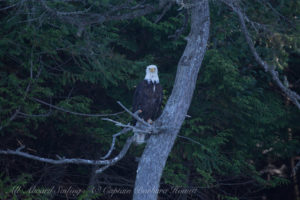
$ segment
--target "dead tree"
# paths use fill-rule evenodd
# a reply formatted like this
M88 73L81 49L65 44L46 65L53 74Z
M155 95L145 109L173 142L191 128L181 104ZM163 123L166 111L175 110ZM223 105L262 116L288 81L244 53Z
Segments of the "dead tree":
M210 21L208 0L199 1L197 0L193 0L191 7L191 31L187 38L187 44L184 52L179 62L175 81L171 96L170 96L162 114L155 122L154 126L159 127L164 127L158 135L152 135L148 141L138 166L133 199L136 200L153 200L157 199L157 195L159 188L160 179L167 159L182 124L184 120L190 105L195 87L199 69L206 50L208 40Z

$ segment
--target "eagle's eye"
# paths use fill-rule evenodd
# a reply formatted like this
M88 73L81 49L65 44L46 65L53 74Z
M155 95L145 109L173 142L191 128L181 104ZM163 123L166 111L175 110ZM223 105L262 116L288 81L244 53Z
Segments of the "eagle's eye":
M150 72L153 72L151 73L155 72L155 68L150 68L150 70L149 68Z

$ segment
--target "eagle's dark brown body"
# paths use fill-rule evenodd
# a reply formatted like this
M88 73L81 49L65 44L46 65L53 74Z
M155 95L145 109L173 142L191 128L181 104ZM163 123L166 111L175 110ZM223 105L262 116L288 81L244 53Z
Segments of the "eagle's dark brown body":
M146 121L150 120L154 121L155 120L159 117L161 110L161 106L163 94L162 88L160 84L158 83L149 82L146 80L144 80L140 82L135 91L133 99L133 113L139 110L143 111L138 115Z

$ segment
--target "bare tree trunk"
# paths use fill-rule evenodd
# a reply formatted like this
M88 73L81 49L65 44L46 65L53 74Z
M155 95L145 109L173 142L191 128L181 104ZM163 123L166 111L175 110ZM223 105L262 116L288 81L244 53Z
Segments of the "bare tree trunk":
M296 174L291 178L293 179L294 195L294 199L296 200L300 200L299 187L297 179L297 174ZM292 157L290 160L291 165L291 169L294 169L295 167L295 157Z
M189 35L187 38L187 45L183 54L179 62L175 81L173 90L171 95L160 118L156 121L154 125L166 128L158 135L152 135L148 141L138 166L133 198L135 200L156 200L159 188L161 176L167 159L182 124L184 120L190 105L195 87L198 73L206 50L209 34L210 19L209 16L209 7L208 0L193 0L190 6L191 12L191 30Z
M296 200L300 200L299 187L297 179L297 174L295 173L292 177L293 181L294 193L294 199ZM292 171L294 168L295 170L295 157L291 157L290 162ZM288 128L289 141L293 140L293 136L292 129L290 128Z

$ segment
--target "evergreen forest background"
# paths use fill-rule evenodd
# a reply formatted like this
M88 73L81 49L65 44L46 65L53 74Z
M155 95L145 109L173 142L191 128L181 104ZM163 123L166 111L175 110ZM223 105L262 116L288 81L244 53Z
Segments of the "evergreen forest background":
M101 23L86 24L69 14L66 18L57 16L45 9L41 1L33 0L0 0L0 149L15 149L23 145L27 147L23 150L39 156L55 158L56 155L79 158L96 159L106 154L111 145L112 135L121 129L95 115L118 113L110 117L126 124L132 121L117 103L118 100L130 109L135 86L144 78L146 65L153 64L158 65L160 82L164 88L164 104L172 90L177 64L186 45L185 37L190 31L185 17L189 11L176 5L172 6L159 21L162 11L129 20L118 20ZM272 81L271 77L256 63L241 32L237 16L220 1L210 1L211 23L209 44L198 78L197 85L189 112L167 162L161 182L161 188L170 191L159 195L161 199L227 199L231 200L244 199L268 199L272 200L287 199L300 200L298 176L291 176L300 157L300 112L278 88ZM133 193L121 194L111 194L112 189L133 190L138 160L145 146L132 146L126 156L114 166L106 170L93 181L93 167L84 165L52 165L20 157L0 155L0 199L131 199ZM281 80L287 79L290 88L300 94L300 0L266 0L264 4L257 0L244 0L242 5L249 18L260 24L249 25L257 50L266 61L276 64ZM46 1L49 8L65 12L74 12L101 13L122 1L116 0L102 0L62 1ZM80 190L80 194L46 193L27 192L33 186L37 188L55 188ZM130 133L118 138L114 154L118 153ZM185 194L171 192L175 189L196 188L198 192ZM99 192L90 190L91 183ZM152 3L157 1L147 0Z

